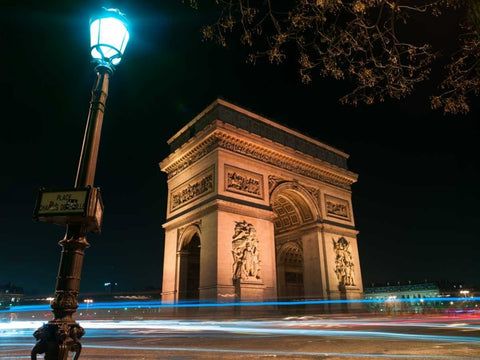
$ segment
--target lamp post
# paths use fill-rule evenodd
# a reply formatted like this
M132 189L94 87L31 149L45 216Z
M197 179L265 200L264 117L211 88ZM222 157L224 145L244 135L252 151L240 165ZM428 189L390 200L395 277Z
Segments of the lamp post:
M74 352L73 359L78 359L81 351L80 339L86 332L72 317L78 307L78 298L84 252L89 245L85 236L90 232L100 232L100 226L103 209L99 189L93 187L102 125L108 91L109 79L120 62L129 38L127 22L120 10L103 8L102 13L90 20L91 54L96 65L95 69L96 77L92 91L90 106L75 181L74 188L60 191L47 192L41 191L34 214L36 220L66 225L66 235L59 243L62 247L54 298L51 305L54 318L33 333L37 341L31 352L31 358L36 359L38 354L45 353L44 360L66 360L70 352Z

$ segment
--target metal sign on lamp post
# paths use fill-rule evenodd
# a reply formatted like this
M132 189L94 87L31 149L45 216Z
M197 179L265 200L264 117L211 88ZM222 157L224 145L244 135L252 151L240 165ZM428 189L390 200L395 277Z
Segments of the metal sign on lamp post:
M94 181L103 119L108 91L109 79L120 62L129 39L128 24L123 14L117 9L103 9L102 13L90 20L91 54L96 64L95 70L96 74L77 172L74 187L65 189L40 189L33 216L34 220L48 222L66 226L66 235L59 243L62 249L55 290L55 296L51 303L54 318L33 333L37 341L31 352L31 359L36 359L38 354L45 354L44 360L67 360L70 351L74 353L72 360L78 359L81 351L80 339L86 331L72 318L78 307L78 297L82 266L85 249L90 246L86 238L87 233L100 233L103 212L103 205L99 189L94 187Z

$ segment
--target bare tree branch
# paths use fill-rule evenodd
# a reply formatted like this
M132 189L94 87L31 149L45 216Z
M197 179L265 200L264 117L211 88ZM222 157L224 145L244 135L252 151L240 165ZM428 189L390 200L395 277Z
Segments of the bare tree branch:
M465 18L464 33L459 40L459 51L452 56L452 61L446 68L447 74L439 86L440 94L431 96L431 108L443 109L444 113L467 113L470 108L467 103L468 97L479 95L479 58L480 0L295 0L291 1L269 0L216 0L219 10L218 18L214 23L205 25L202 30L204 39L227 47L227 38L238 36L240 40L250 51L247 59L254 63L261 58L267 58L271 63L278 64L293 56L298 59L298 71L302 82L308 83L317 75L347 81L352 88L338 100L343 104L356 105L360 103L370 104L390 98L401 99L412 93L418 84L428 79L438 52L425 40L412 41L409 37L408 21L417 16L441 16L444 9L463 10L467 14ZM189 0L191 6L198 7L197 0Z

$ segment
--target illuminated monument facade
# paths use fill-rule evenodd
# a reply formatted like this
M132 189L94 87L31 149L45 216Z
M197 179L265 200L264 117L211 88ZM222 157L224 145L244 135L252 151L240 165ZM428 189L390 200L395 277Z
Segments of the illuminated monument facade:
M162 300L168 302L188 300L249 301L267 301L297 299L359 299L364 295L351 197L351 185L357 181L357 175L347 169L348 154L223 100L217 99L169 140L171 154L159 164L168 177L168 200L166 221Z

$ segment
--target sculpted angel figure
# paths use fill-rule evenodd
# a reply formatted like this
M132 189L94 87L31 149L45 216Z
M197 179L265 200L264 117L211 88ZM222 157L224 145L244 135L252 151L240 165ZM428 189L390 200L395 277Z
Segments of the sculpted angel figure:
M354 268L353 257L351 253L351 248L349 242L342 236L337 242L332 238L334 250L336 254L335 261L335 272L340 285L353 286L355 285L354 280Z
M232 270L234 280L239 279L260 278L260 263L258 247L258 240L256 237L256 232L252 224L248 223L245 221L237 221L236 224L232 242L233 267Z

